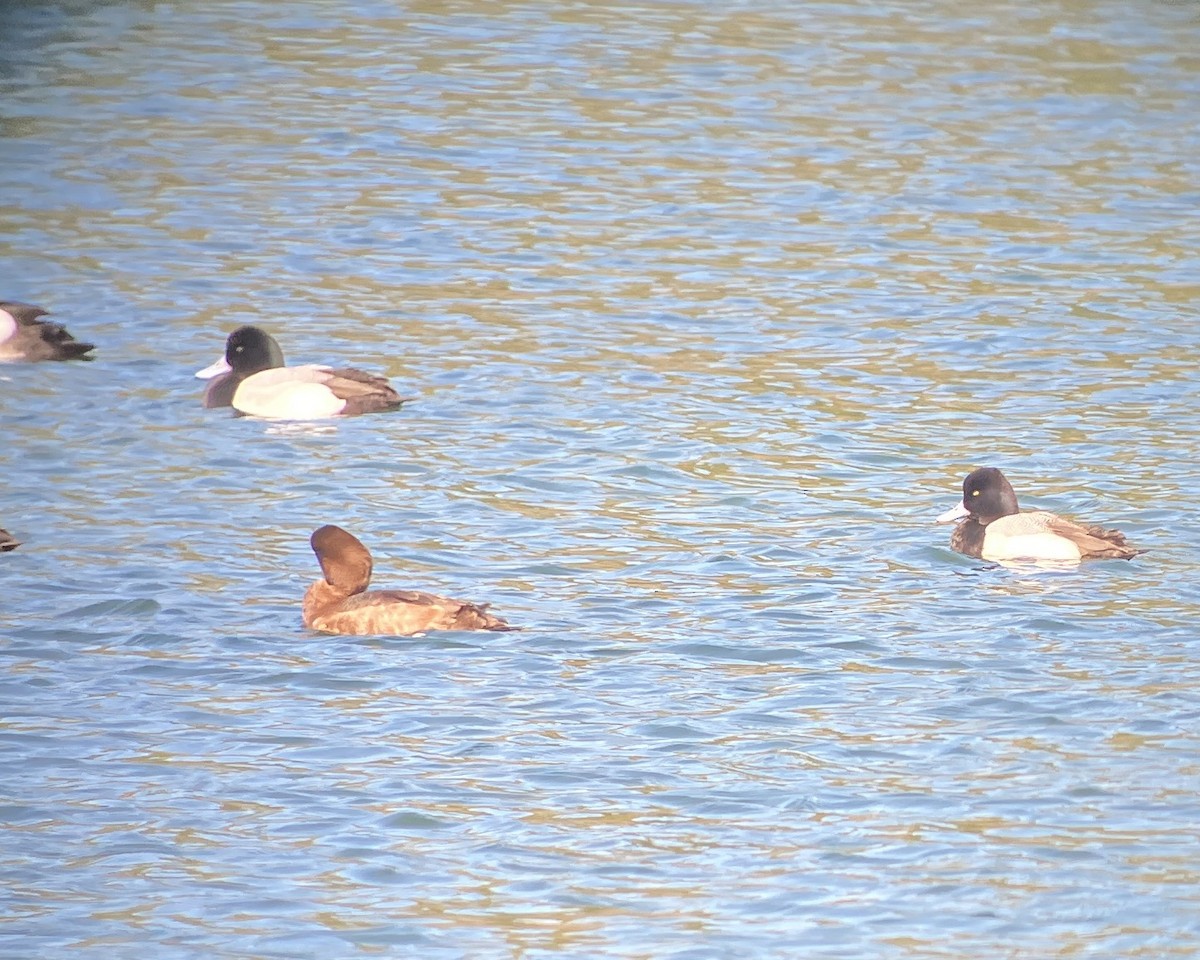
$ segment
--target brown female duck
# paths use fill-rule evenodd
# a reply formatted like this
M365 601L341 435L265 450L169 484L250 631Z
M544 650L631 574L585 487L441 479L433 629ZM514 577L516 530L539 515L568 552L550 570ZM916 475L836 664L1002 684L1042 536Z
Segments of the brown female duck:
M310 628L333 634L409 636L439 630L501 631L516 630L503 620L486 613L486 604L476 604L417 591L401 590L367 591L372 573L372 558L366 547L354 536L336 525L324 525L312 534L310 541L325 577L308 587L303 602L303 623Z

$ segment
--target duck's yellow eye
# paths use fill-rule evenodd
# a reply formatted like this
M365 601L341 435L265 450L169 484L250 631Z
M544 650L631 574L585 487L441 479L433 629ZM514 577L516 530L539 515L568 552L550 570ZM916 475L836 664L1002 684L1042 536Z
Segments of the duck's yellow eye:
M981 492L980 490L973 490L971 493L972 496L975 497L979 496Z

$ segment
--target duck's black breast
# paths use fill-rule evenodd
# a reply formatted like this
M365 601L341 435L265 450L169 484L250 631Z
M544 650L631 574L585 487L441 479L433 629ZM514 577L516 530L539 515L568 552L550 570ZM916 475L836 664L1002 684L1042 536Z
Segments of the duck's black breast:
M986 532L986 526L980 523L975 518L971 517L956 525L951 537L951 547L956 551L972 557L981 558Z
M203 400L203 407L208 408L228 407L232 406L234 396L242 380L231 372L220 375L215 379L211 381L206 389Z

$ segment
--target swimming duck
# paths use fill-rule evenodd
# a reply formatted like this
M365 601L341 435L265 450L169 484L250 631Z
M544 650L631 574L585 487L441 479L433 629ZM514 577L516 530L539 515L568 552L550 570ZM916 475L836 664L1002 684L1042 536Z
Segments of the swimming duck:
M355 537L340 527L325 524L312 534L310 542L325 577L308 587L303 602L303 621L306 627L333 634L409 636L436 630L508 631L518 629L487 613L485 604L477 604L410 590L380 590L367 592L372 572L372 557L366 547Z
M13 537L6 531L0 528L0 552L8 552L13 550L22 543Z
M1082 559L1109 558L1129 559L1145 551L1129 546L1122 532L1097 526L1084 526L1046 511L1020 513L1014 489L998 468L987 467L974 470L964 479L962 503L936 518L938 522L959 521L951 537L951 548L966 555L991 560L1056 560L1077 561Z
M353 368L334 368L322 365L285 366L282 351L275 339L260 328L246 325L228 335L224 357L195 374L199 379L213 379L206 390L203 401L205 408L231 406L243 414L277 419L298 420L320 419L341 415L352 415L396 409L410 398L401 398L385 378Z
M78 341L60 324L39 319L49 314L46 310L35 305L13 301L0 301L0 361L57 361L73 359L92 360L87 354L94 349L94 345Z

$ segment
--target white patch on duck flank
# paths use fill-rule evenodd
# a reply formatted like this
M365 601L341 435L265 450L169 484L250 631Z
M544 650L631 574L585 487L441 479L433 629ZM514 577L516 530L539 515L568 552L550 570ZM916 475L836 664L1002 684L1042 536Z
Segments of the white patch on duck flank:
M18 353L6 348L6 344L13 338L17 331L18 325L15 319L8 311L0 309L0 359L10 358L19 355Z
M336 416L344 410L346 401L334 395L325 384L331 374L331 368L319 365L305 365L294 367L283 367L262 371L248 378L240 384L233 398L233 407L244 414L272 419L303 420L321 419Z
M1079 546L1070 539L1045 528L1054 516L1044 512L1032 512L999 518L987 525L981 557L992 560L1055 560L1078 561L1082 556Z

